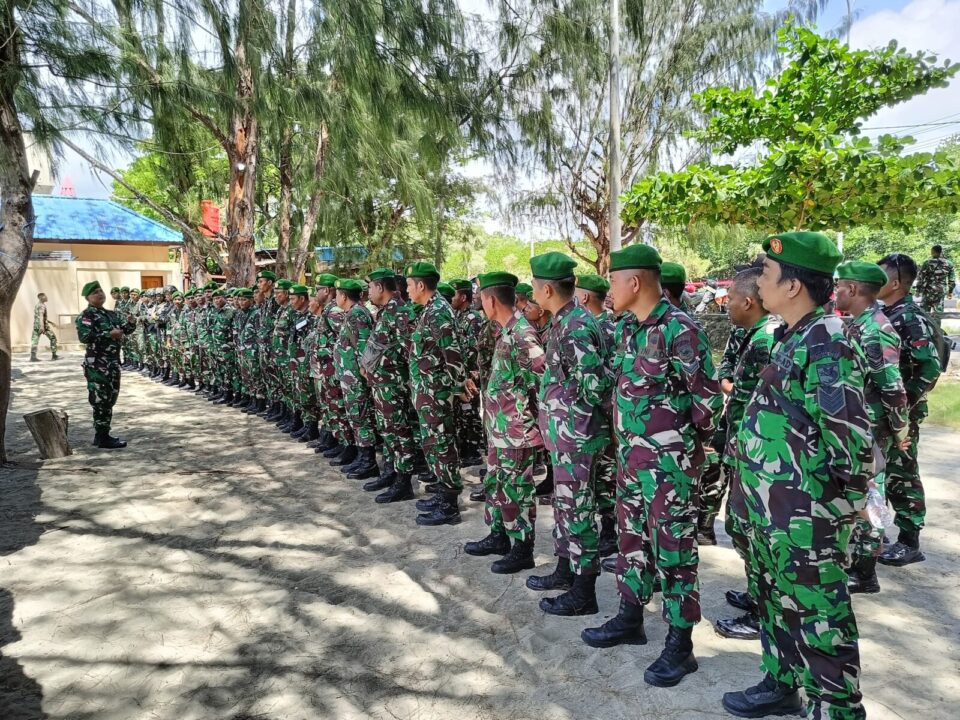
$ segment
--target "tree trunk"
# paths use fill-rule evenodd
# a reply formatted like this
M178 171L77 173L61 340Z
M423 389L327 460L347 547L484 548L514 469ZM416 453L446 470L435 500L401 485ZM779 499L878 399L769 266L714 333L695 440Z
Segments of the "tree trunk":
M238 68L237 95L238 109L233 115L228 155L231 162L227 214L228 265L225 269L228 282L235 286L248 286L253 282L256 272L254 237L255 188L258 154L258 124L254 109L254 83L252 71L247 58L246 49L242 40L236 44L235 59Z
M289 268L289 253L291 234L291 220L290 216L292 204L293 183L292 164L292 134L288 124L283 128L279 153L279 173L280 195L278 241L276 267L278 277L287 277ZM299 280L300 275L296 271L291 275L295 281Z
M319 132L314 167L314 189L304 218L296 253L294 265L294 276L298 278L304 273L312 236L315 229L323 196L320 186L323 179L325 160L328 147L328 132L326 124L322 123Z
M36 443L43 459L59 458L71 455L72 451L68 441L68 415L64 412L50 408L23 415L24 420Z
M23 134L15 103L15 94L20 81L21 38L14 16L12 3L6 3L0 11L0 37L5 38L0 51L0 224L0 327L0 465L7 462L5 443L6 420L10 397L11 375L11 337L10 314L32 252L34 223L35 219L31 195L33 183L30 177Z

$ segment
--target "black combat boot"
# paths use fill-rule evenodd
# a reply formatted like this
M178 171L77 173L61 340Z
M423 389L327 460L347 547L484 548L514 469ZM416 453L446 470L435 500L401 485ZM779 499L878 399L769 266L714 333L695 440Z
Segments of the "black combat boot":
M30 358L30 362L40 362L37 353L39 352L35 349L34 348L31 352Z
M375 447L369 447L361 448L358 454L358 461L346 473L348 479L355 480L364 480L379 476L380 470L376 458L376 454Z
M485 462L477 451L473 450L464 457L461 458L460 468L467 468L481 465Z
M658 687L672 687L679 683L685 675L694 672L698 669L698 663L693 653L692 634L692 628L680 628L670 625L665 642L664 649L658 659L653 662L646 670L644 674L644 681L648 684Z
M211 391L207 398L209 402L214 402L218 400L223 396L224 392L219 386L215 385L211 387Z
M187 381L186 386L189 390L194 391L196 391L196 383L195 379L192 378Z
M509 552L502 558L492 563L491 572L498 574L513 574L536 567L533 556L534 538L532 534L528 539L515 541Z
M487 536L480 540L467 542L464 546L464 552L472 556L505 555L511 550L510 540L506 533L502 530L498 532L491 531Z
M616 574L617 558L617 554L612 556L603 558L600 563L602 572L612 573Z
M57 352L53 352L52 355L51 359L52 361L56 361L60 359L60 358Z
M343 448L342 452L331 460L330 465L336 467L340 467L348 465L355 461L358 455L358 449L356 445L349 445Z
M378 477L366 483L362 486L364 491L373 492L387 489L392 486L397 478L397 474L393 466L393 462L385 461L384 471Z
M429 496L417 501L416 505L416 509L424 512L433 510L441 504L443 491L442 486L440 486L434 493Z
M558 557L557 565L554 571L549 574L541 576L529 576L526 581L526 587L533 590L543 591L552 590L566 590L572 588L575 576L570 566L570 562L568 558Z
M630 603L621 598L618 614L599 627L585 629L581 634L581 638L587 645L597 648L606 648L622 644L643 645L647 643L643 621L643 606Z
M173 372L169 378L164 382L165 385L170 386L179 386L180 382L180 378L179 373Z
M616 519L615 514L611 513L610 514L601 516L598 553L600 557L607 557L611 555L615 555L618 551Z
M710 546L714 546L717 544L714 525L715 516L712 514L706 514L701 512L698 517L697 530L697 539L699 545Z
M232 403L234 399L233 390L225 390L220 398L217 400L215 404L222 405L228 405Z
M749 611L738 617L734 618L722 618L717 620L715 624L715 630L720 636L732 639L742 639L749 640L758 639L760 634L759 627L759 618L755 612Z
M280 427L285 433L293 435L304 428L304 422L301 413L291 411L291 422L287 425Z
M332 459L338 457L344 450L347 447L338 441L333 446L323 451L316 451L325 458Z
M539 606L542 611L548 614L563 616L578 616L595 614L599 612L595 589L597 573L585 571L576 576L571 589L555 597L547 597L540 600Z
M307 443L309 448L311 443L313 443L317 441L319 437L319 432L317 420L313 420L304 423L305 428L303 432L298 435L298 441L302 443Z
M754 614L758 614L758 605L751 595L745 591L728 590L725 593L726 602L733 607L750 612Z
M412 477L410 473L399 473L396 479L389 489L375 497L375 502L379 504L385 504L411 500L415 497L412 485Z
M248 404L240 410L245 414L255 414L258 410L258 399L254 396L248 396Z
M460 523L462 519L459 510L459 492L455 491L445 491L437 495L440 499L435 509L418 515L416 519L417 524L423 526L456 525Z
M292 423L292 415L289 408L284 404L280 402L280 413L275 422L276 427L280 427Z
M780 683L768 673L759 684L742 691L724 693L722 703L725 710L732 715L744 718L759 718L770 716L802 715L803 706L798 689Z
M908 531L901 529L898 537L898 541L884 550L878 558L879 563L890 566L903 566L925 560L925 555L921 552L919 544L919 531Z
M317 452L321 453L333 447L337 444L334 435L328 430L325 429L321 431L315 446Z
M126 447L127 443L122 438L109 436L109 431L100 431L102 432L97 432L92 445L99 448L108 449L117 449Z
M857 558L853 563L849 573L848 585L848 589L851 594L858 593L872 594L880 592L880 585L876 571L877 557Z
M263 418L268 422L275 422L279 420L285 410L281 403L277 402L273 402L270 406L269 411Z
M162 375L162 381L165 383L169 381L171 377L171 373L172 371L170 367L164 367Z
M469 492L469 500L475 502L484 502L486 499L486 492L483 486L481 485Z
M291 439L295 439L299 441L302 436L309 430L309 422L303 419L302 413L296 413L296 417L299 418L300 426L291 429L290 433Z
M339 467L339 469L342 473L347 474L353 471L355 467L358 467L364 463L364 448L358 447L356 456L351 462Z

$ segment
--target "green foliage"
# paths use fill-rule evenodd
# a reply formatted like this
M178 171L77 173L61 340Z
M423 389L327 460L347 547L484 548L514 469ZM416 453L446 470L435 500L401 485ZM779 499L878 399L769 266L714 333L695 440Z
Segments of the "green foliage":
M928 396L929 414L926 420L928 424L938 425L955 429L960 429L960 381L944 377Z
M937 66L935 57L919 53L912 56L893 42L882 50L855 51L833 39L822 38L808 30L792 27L781 30L781 49L790 59L780 76L769 81L762 92L719 87L705 91L696 98L704 111L711 114L706 130L696 135L720 153L730 153L762 141L766 147L754 165L694 165L678 173L662 173L643 179L625 194L624 222L637 226L647 222L737 224L768 231L796 228L845 230L858 225L907 229L926 213L955 213L960 207L960 168L945 152L902 154L910 140L883 136L874 141L859 135L864 121L880 109L948 84L960 66L947 62Z
M562 252L572 256L578 263L577 273L593 273L594 268L592 263L572 255L568 244L561 240L543 240L534 242L532 250L529 242L505 234L486 232L477 222L465 226L459 242L451 243L447 249L446 259L441 268L441 274L445 277L473 277L482 272L501 270L512 273L523 280L530 280L530 255L554 251ZM592 248L587 242L575 244L576 249L589 258Z

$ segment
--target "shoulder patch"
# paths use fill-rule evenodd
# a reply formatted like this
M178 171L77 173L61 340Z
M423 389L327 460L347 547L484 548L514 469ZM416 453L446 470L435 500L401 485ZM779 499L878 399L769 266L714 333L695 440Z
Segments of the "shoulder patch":
M690 364L697 357L696 352L693 347L690 338L686 336L682 336L675 342L675 351L678 358L685 364Z
M819 381L821 386L834 386L839 382L840 376L840 368L838 362L826 362L816 367Z

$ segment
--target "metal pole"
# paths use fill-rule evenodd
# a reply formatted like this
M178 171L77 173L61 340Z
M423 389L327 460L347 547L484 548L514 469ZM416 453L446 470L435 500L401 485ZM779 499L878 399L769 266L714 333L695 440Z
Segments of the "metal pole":
M620 85L619 81L620 63L619 30L619 0L610 0L610 40L609 77L609 177L608 181L609 191L609 225L610 251L621 250L621 228L619 196L621 192L620 141L621 137L620 118Z

